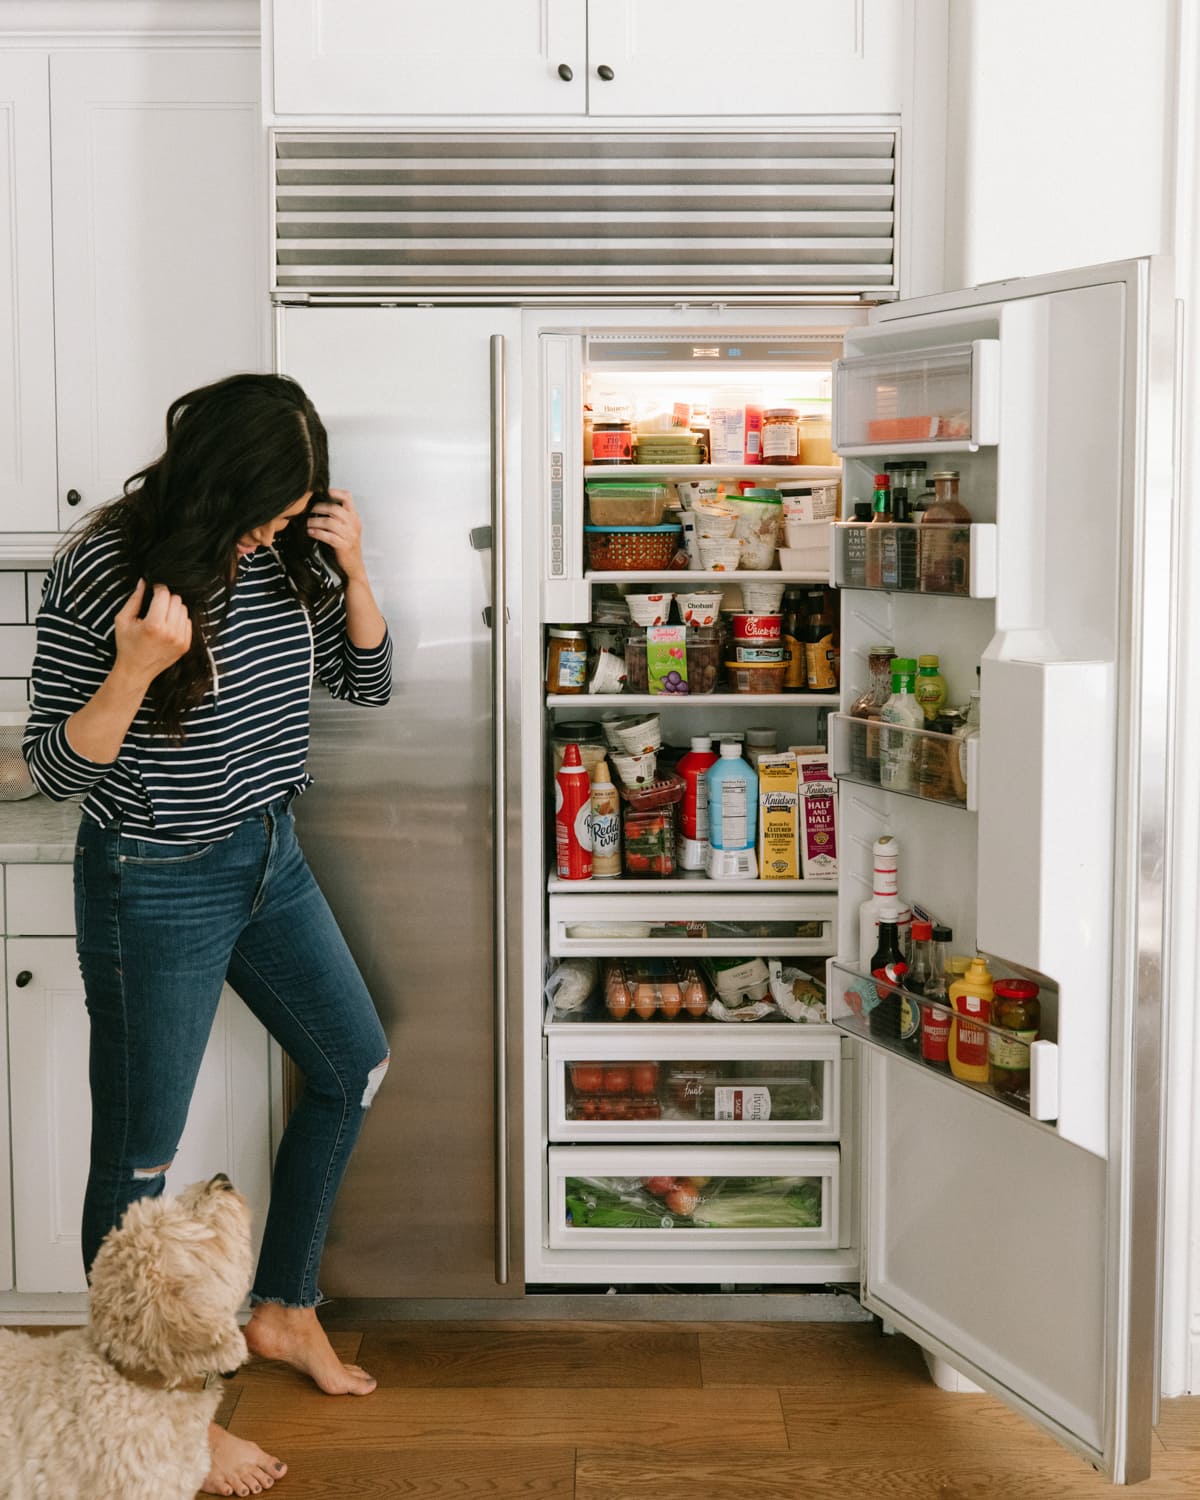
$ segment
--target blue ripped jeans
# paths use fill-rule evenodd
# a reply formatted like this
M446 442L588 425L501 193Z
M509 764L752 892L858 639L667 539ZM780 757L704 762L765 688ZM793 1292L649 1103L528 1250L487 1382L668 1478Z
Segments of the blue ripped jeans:
M82 818L75 860L77 944L90 1019L91 1159L83 1213L83 1254L89 1269L104 1236L135 1199L163 1192L165 1169L175 1155L223 985L227 980L304 1074L304 1089L280 1141L252 1299L308 1307L320 1301L317 1277L331 1210L367 1108L386 1067L387 1040L361 976L297 843L287 797L245 820L229 837L209 844L151 844Z

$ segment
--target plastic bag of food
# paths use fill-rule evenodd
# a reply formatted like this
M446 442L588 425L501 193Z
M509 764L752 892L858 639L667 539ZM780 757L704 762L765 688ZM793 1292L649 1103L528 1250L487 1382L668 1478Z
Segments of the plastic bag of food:
M567 958L557 962L546 982L545 991L553 1019L581 1010L586 1004L596 987L599 976L598 961L592 958Z
M769 959L768 963L770 992L780 1011L792 1021L810 1023L824 1023L827 1018L824 988L818 981L800 969L785 965L780 959Z
M777 1006L770 1000L764 1000L731 1008L718 999L714 999L709 1008L709 1015L715 1020L731 1022L756 1021L776 1013Z

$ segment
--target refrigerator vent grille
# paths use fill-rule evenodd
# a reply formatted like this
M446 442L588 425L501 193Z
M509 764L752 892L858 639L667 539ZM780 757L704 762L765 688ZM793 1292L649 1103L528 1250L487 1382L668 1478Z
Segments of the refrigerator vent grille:
M320 298L456 301L672 301L694 297L751 300L829 296L888 298L897 293L894 251L896 138L894 132L813 131L752 135L275 133L274 289L280 300Z

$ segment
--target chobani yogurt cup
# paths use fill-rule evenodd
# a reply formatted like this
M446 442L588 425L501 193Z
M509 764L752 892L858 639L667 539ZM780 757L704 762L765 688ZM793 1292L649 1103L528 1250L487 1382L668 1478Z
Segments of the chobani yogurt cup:
M677 598L685 624L700 627L710 626L715 624L722 607L723 595L720 591L679 594Z

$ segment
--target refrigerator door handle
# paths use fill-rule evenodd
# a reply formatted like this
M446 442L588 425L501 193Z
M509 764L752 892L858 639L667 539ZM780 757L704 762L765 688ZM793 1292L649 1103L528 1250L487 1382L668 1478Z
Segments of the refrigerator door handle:
M492 897L495 1156L495 1280L501 1287L509 1281L509 1203L507 1093L507 973L506 888L507 730L506 707L507 669L507 637L506 562L505 337L496 333L490 338L491 464L491 516L490 537L492 600L490 626L492 630L492 681L491 686L493 781L492 832L493 864ZM482 528L472 533L472 544L478 548L483 541Z

